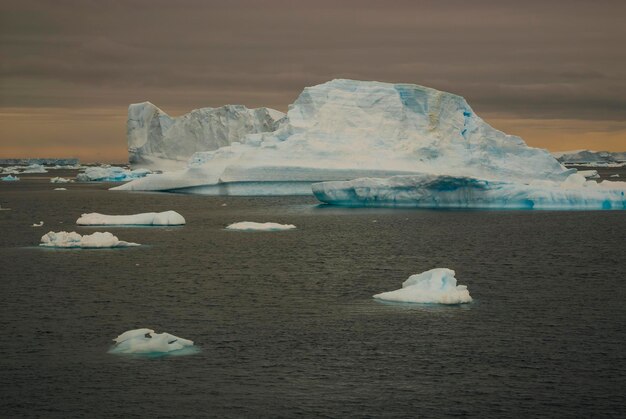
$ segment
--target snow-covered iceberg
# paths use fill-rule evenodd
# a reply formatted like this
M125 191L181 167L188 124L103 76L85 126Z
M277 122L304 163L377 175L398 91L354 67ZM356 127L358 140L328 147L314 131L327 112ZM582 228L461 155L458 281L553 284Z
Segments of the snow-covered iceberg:
M144 177L153 172L147 169L141 169L129 170L122 167L105 165L100 167L88 167L84 173L80 173L75 177L80 182L89 182L93 181L104 182L120 182L127 181Z
M410 276L407 280L403 282L401 289L377 294L372 297L376 299L395 302L410 303L451 304L455 304L470 303L472 300L466 285L457 285L457 281L455 277L455 271L447 268L436 268L428 271Z
M194 353L198 351L193 341L185 339L166 333L155 333L153 329L142 328L126 331L113 340L116 344L110 349L109 353L116 354L143 355L151 356L170 355L181 355Z
M330 204L344 206L446 208L576 209L626 209L626 182L588 181L580 174L572 174L563 182L534 180L529 183L482 179L471 177L422 174L424 175L399 176L382 179L370 178L363 178L350 181L325 182L312 185L313 192L320 201Z
M21 179L18 177L10 174L1 178L0 179L1 180L7 182L11 182L18 181Z
M230 230L245 231L280 231L294 229L297 227L292 224L282 224L270 222L263 223L253 222L237 222L227 226L226 229Z
M311 183L323 181L348 180L363 177L383 177L421 173L507 180L549 179L561 181L576 170L567 169L545 150L528 147L519 137L507 135L493 128L477 116L465 100L460 96L417 85L345 80L334 80L317 86L305 88L274 132L248 134L238 141L211 151L197 152L191 158L186 169L142 178L114 188L120 190L170 190L189 193L235 195L252 195L311 194Z
M76 222L77 225L157 225L161 226L184 225L185 221L184 217L178 213L170 210L158 213L154 212L129 215L108 215L97 213L91 213L83 214Z
M107 248L124 247L139 246L139 244L130 242L121 241L115 236L109 232L98 232L88 235L81 235L75 232L64 232L66 231L56 232L50 231L41 238L40 246L46 247L69 248Z
M184 168L188 159L196 152L214 150L240 140L246 135L274 131L285 114L269 108L249 109L242 105L229 105L216 108L206 108L198 109L179 117L171 117L150 102L130 104L128 111L127 134L129 158L132 167L146 167L150 169L169 170L176 168Z

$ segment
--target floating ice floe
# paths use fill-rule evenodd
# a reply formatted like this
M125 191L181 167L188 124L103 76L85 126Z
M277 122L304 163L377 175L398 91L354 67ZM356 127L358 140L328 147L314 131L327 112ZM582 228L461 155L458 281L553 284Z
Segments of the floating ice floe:
M609 176L612 178L618 178L621 176L618 174L614 174Z
M192 354L198 351L193 341L185 339L166 333L155 333L153 329L142 328L126 331L114 339L115 346L110 349L109 353L117 354L144 355L152 356Z
M183 216L174 211L167 211L158 213L154 212L129 215L109 215L94 213L83 214L75 223L79 225L184 225L186 222Z
M66 231L56 232L50 231L41 238L40 246L47 247L70 248L109 248L124 247L139 246L139 244L125 241L121 241L115 236L109 232L98 232L88 235L81 235L75 232L64 232Z
M372 297L376 299L395 302L410 303L449 304L455 304L470 303L472 299L466 286L464 285L457 285L457 281L455 277L455 271L447 268L436 268L428 271L410 276L402 285L402 289L377 294Z
M587 179L599 179L600 177L597 171L598 170L579 170L577 173L583 176Z
M42 221L38 222L40 223L36 223L32 224L32 227L40 227L44 225L44 222Z
M294 229L297 227L291 224L282 224L270 222L263 223L251 222L237 222L227 226L226 229L232 230L243 231L280 231Z
M588 181L581 174L572 174L564 182L536 181L529 183L499 181L457 176L431 175L398 176L384 179L366 178L340 182L325 182L311 185L313 192L320 201L334 205L354 207L366 206L371 207L457 208L561 209L626 209L626 182Z
M84 182L96 181L105 182L121 182L141 178L153 173L150 170L146 169L129 170L121 167L105 165L100 167L88 167L84 173L79 173L76 177L77 181Z
M60 177L54 177L50 179L50 183L68 183L73 181L71 180L66 178Z
M52 190L59 191L65 191L68 189L61 187L57 188L55 188Z
M20 180L20 178L16 176L13 176L9 174L8 176L3 176L5 177L0 178L0 180L7 182L18 181Z

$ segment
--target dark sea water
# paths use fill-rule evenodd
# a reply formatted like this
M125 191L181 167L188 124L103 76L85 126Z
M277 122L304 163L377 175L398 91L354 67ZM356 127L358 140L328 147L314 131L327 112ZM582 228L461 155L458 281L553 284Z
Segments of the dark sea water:
M626 407L626 211L451 211L330 208L318 206L313 197L247 198L113 192L105 190L110 184L49 184L48 177L69 174L60 170L46 175L24 175L20 183L0 183L0 206L12 209L0 212L0 417L339 417L625 417ZM454 268L460 284L467 285L475 302L461 306L395 305L373 301L372 294L399 288L409 275L437 267ZM129 329L146 327L194 340L202 352L191 356L139 359L108 355L112 338ZM187 218L187 226L174 228L78 227L73 223L84 212L125 214L173 209ZM40 237L48 231L111 231L122 240L143 243L143 247L108 250L57 250L37 248ZM223 227L236 221L295 223L297 230L271 233L227 232ZM43 220L46 225L36 229L30 224Z

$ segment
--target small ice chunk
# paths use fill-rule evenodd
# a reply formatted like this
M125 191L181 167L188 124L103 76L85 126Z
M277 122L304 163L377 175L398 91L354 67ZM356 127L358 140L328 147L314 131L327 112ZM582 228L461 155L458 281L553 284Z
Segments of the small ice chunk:
M186 222L183 216L172 210L158 213L153 212L130 215L108 215L97 213L93 213L83 214L75 223L79 225L184 225Z
M68 189L64 188L60 187L61 188L55 188L52 190L59 191L65 191Z
M28 166L24 169L22 173L47 173L47 171L43 165L34 163Z
M50 183L67 183L71 182L71 180L66 178L60 177L54 177L50 179Z
M455 271L447 268L436 268L428 271L410 276L402 285L401 289L382 293L374 295L373 298L386 301L410 303L455 304L468 303L472 300L466 285L457 285L457 281L455 277Z
M294 229L297 227L291 224L282 224L270 222L263 223L251 222L238 222L229 225L225 228L230 230L245 231L280 231Z
M56 232L50 231L41 238L40 246L47 247L72 248L105 248L122 247L139 246L139 244L130 242L121 241L115 236L109 232L98 232L88 235L81 235L75 232L64 232L66 231Z
M32 227L39 227L43 226L44 222L42 221L38 222L40 223L36 223L32 224Z
M181 351L188 350L184 353L194 353L189 349L194 349L194 342L190 340L185 339L166 333L155 333L153 329L142 328L126 331L113 340L115 345L108 353L119 354L163 355L176 353L183 354Z
M617 178L621 176L618 174L614 174L609 176L612 178Z
M576 172L578 173L585 177L587 179L599 179L600 177L597 171L598 170L584 170Z
M0 179L1 180L7 182L18 181L21 179L18 177L10 174L1 178Z

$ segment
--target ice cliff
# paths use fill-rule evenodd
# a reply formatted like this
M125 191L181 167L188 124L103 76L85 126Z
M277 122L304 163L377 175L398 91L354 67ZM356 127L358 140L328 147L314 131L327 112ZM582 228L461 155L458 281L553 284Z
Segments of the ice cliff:
M141 167L164 170L185 167L186 162L195 152L212 150L229 145L248 134L274 131L278 125L278 121L284 117L284 113L268 108L249 109L241 105L229 105L217 108L206 108L198 109L179 117L171 117L150 102L130 104L128 111L127 136L129 155L129 161L134 168Z
M347 80L340 79L304 89L294 104L290 105L287 116L274 132L248 134L229 145L210 151L199 151L192 156L186 169L136 180L116 188L123 190L171 190L189 193L247 195L311 194L311 186L314 182L423 173L440 175L471 176L483 179L528 181L534 179L562 180L575 171L567 169L545 150L528 147L519 137L507 135L495 129L478 117L462 97L433 89L416 85Z

